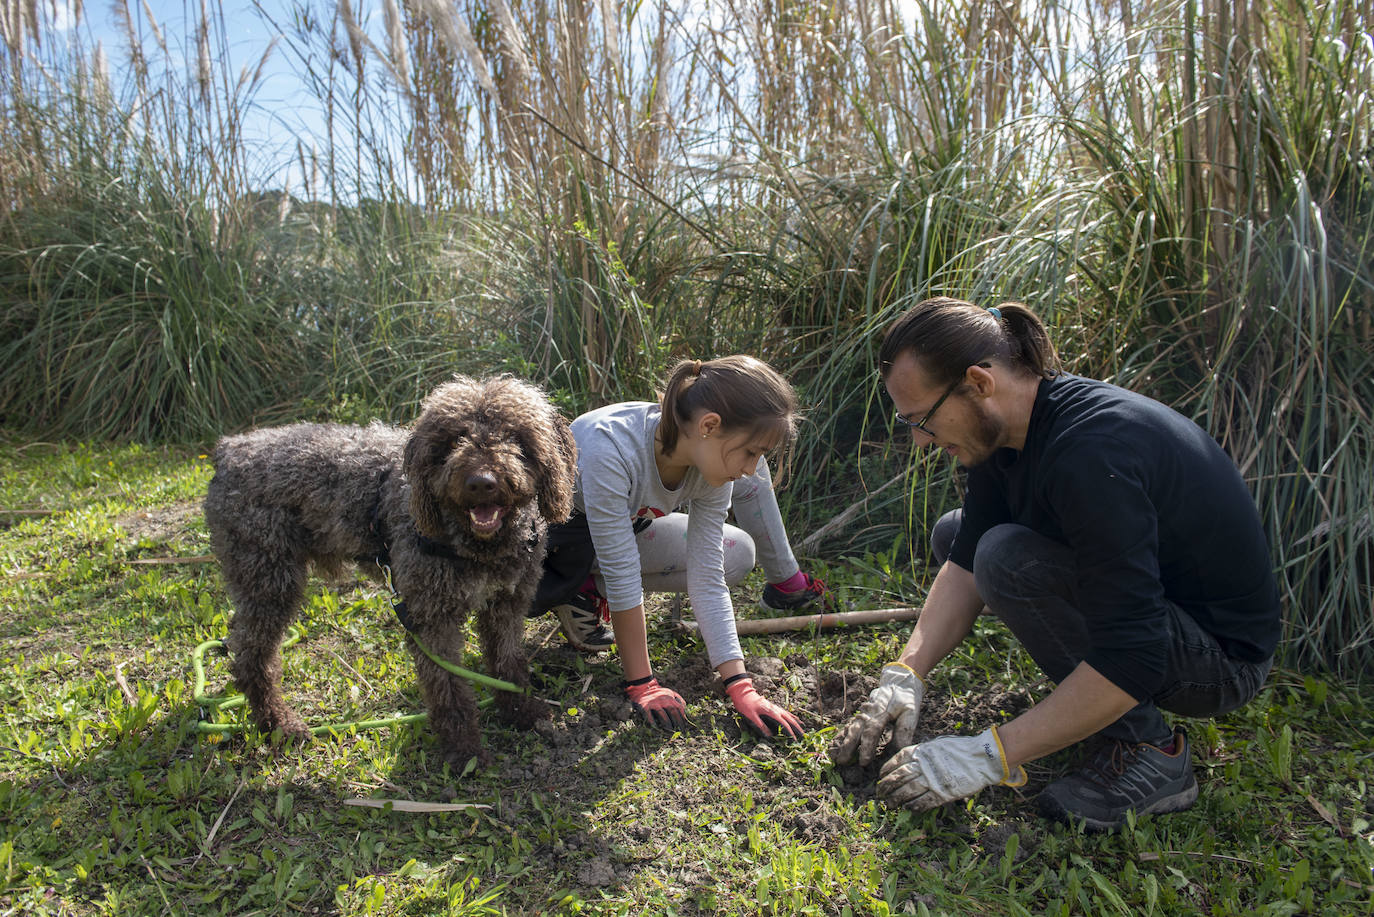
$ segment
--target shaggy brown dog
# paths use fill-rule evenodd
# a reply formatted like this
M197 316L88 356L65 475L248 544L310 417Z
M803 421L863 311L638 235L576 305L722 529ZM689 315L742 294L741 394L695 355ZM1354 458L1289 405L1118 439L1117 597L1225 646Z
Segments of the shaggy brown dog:
M395 590L404 598L407 639L431 725L449 762L460 765L481 752L474 693L469 682L440 668L418 649L412 634L441 659L461 661L464 620L474 612L488 672L524 688L530 684L522 630L541 571L547 523L564 520L572 510L576 449L568 424L535 387L507 376L484 381L458 377L429 394L412 431L375 423L367 428L330 424L298 424L221 438L214 453L215 475L208 488L204 512L235 610L226 642L232 654L231 671L260 728L300 739L310 732L281 694L281 641L302 603L309 561L328 571L352 560L376 574L379 560L390 565ZM497 709L505 720L523 728L550 714L547 705L527 695L497 690Z

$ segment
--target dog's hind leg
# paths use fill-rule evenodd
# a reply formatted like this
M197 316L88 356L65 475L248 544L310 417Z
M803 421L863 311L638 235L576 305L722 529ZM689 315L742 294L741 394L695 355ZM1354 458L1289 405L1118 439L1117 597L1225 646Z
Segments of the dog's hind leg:
M250 555L240 545L235 555L225 558L224 568L227 586L235 607L226 644L232 655L230 670L239 689L246 697L255 722L262 731L269 733L278 729L291 740L309 737L309 730L297 712L288 705L281 692L282 664L281 643L302 602L306 577L304 561L284 556Z

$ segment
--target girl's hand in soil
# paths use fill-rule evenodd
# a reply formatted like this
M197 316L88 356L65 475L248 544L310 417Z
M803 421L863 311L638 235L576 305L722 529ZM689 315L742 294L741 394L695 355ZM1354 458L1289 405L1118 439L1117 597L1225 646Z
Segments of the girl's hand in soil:
M727 682L725 689L736 709L757 733L763 736L779 735L790 738L801 738L805 732L795 716L774 704L759 694L754 687L751 679L746 676L736 676Z
M660 685L653 675L623 683L626 694L634 707L651 725L666 729L681 730L686 728L685 703L682 697L676 692Z

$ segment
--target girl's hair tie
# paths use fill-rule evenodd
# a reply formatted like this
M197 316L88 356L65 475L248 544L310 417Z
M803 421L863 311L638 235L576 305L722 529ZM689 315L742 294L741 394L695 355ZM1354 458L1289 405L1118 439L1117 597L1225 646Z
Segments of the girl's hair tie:
M1002 316L1000 309L996 307L990 307L985 310L992 315L995 320L1000 320Z

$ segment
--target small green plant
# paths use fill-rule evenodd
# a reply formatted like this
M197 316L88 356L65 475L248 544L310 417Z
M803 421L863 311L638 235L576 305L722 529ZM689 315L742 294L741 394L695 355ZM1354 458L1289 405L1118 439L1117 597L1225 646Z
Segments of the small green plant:
M1294 732L1289 724L1285 723L1274 736L1264 731L1260 733L1260 740L1268 767L1274 778L1285 787L1291 787L1293 778Z

